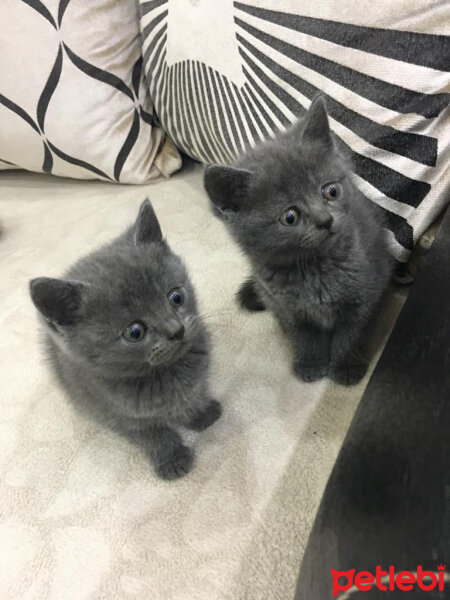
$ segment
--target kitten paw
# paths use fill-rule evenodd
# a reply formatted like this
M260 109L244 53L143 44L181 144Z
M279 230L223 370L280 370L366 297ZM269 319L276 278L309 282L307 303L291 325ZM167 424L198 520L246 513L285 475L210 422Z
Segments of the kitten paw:
M255 289L254 282L250 279L243 283L237 294L240 305L250 311L262 311L266 308L262 301L259 298Z
M301 361L297 361L294 365L294 371L297 376L302 380L306 382L313 382L321 379L327 375L329 366L328 364L306 363Z
M168 480L172 480L180 478L186 475L191 470L193 463L193 455L190 449L182 445L176 447L171 457L165 462L157 466L157 474L163 479Z
M368 366L367 364L349 364L343 363L343 364L331 366L330 374L330 378L335 382L342 385L349 386L357 384L366 374Z
M201 431L211 426L214 422L218 420L222 414L222 408L220 403L215 400L211 400L208 404L204 411L199 412L189 423L189 428L195 431Z

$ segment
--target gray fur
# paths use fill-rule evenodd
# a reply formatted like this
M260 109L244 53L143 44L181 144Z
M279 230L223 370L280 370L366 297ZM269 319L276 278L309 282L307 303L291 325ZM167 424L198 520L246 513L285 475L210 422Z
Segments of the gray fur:
M77 262L67 273L64 280L41 278L31 280L30 291L34 304L41 313L45 331L46 349L53 368L74 405L81 411L144 448L160 477L171 479L184 475L191 469L192 451L183 445L176 428L180 425L199 431L212 424L221 414L220 404L210 398L208 389L209 341L207 331L198 314L193 288L182 262L163 240L157 219L149 202L145 201L141 207L136 224L114 241ZM146 323L147 331L141 342L129 342L121 334L135 321ZM186 295L185 303L179 307L169 303L168 293L175 288L182 288Z
M241 304L250 310L271 309L291 342L295 353L294 371L302 380L313 381L326 375L343 384L354 384L364 375L368 363L366 333L381 296L389 281L392 265L386 246L384 232L373 207L353 184L349 177L349 165L337 150L329 126L324 99L320 97L313 102L307 115L273 140L262 143L241 157L234 166L208 165L205 171L205 187L216 214L224 220L234 238L250 259L252 267L252 278L243 285L239 293ZM339 182L343 193L338 200L327 201L322 194L323 185ZM283 225L279 219L290 207L295 207L299 215L298 222L292 226Z

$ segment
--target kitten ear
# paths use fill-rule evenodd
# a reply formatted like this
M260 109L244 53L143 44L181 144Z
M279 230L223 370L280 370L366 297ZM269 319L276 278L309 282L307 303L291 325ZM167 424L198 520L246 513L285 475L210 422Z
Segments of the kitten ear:
M217 165L209 165L205 168L204 175L204 185L207 193L216 210L225 220L232 221L235 215L238 211L247 192L252 177L252 173L246 170L233 167Z
M33 303L38 310L45 318L53 323L61 326L74 324L78 319L78 312L81 305L83 292L86 286L79 282L62 280L44 277L40 277L30 281L30 292Z
M333 141L328 119L327 111L325 101L323 95L318 95L312 102L308 111L303 129L301 140L302 144L319 144L326 149L331 150L333 147Z
M163 238L159 223L153 208L149 200L147 198L141 205L135 225L135 241L136 245L148 243L157 243L161 242Z

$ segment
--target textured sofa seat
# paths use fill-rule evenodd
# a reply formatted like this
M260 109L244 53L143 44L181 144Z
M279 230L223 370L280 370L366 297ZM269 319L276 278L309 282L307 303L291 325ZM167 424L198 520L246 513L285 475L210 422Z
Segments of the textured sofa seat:
M92 600L97 599L194 600L287 599L293 596L299 561L327 479L367 380L352 388L342 388L327 380L307 385L295 379L290 370L290 351L269 313L250 315L239 311L233 296L247 270L246 262L207 207L199 166L190 166L170 180L140 187L117 186L101 182L77 182L17 172L0 174L1 347L0 460L0 596L3 600ZM191 475L175 483L159 482L138 450L74 414L47 368L41 352L35 312L28 296L28 279L39 275L57 276L80 255L113 237L133 221L140 201L147 195L152 199L163 229L173 248L184 256L196 284L202 313L212 332L214 342L212 389L224 406L224 416L215 426L190 442L196 445L197 463ZM401 307L402 298L391 294L383 310L378 353Z

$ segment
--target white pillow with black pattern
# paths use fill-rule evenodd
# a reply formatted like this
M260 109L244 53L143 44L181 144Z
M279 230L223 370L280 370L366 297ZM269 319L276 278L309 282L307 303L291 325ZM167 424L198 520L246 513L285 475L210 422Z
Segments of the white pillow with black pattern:
M97 178L109 181L127 183L144 183L162 174L167 176L180 166L180 158L162 131L154 125L153 108L143 74L137 6L134 0L12 0L1 0L0 5L1 40L0 63L0 169L20 168L82 179Z
M448 165L450 150L450 71L449 3L424 0L347 0L341 3L334 0L223 0L187 2L183 0L140 0L144 63L155 108L164 128L179 147L192 156L205 162L229 163L247 147L285 127L308 109L312 99L319 91L325 94L332 129L353 160L355 181L363 193L375 203L388 219L390 251L399 261L406 262L417 241L450 199Z

